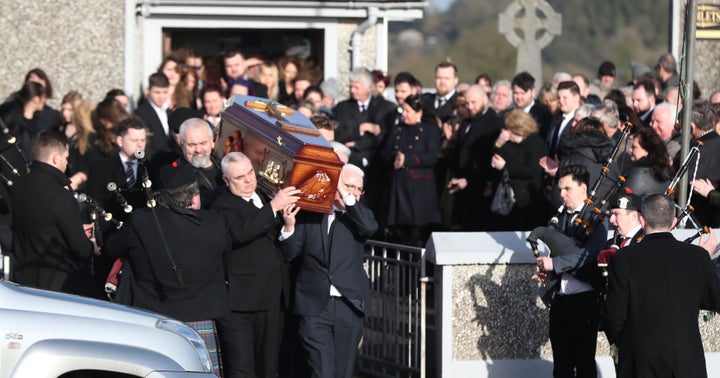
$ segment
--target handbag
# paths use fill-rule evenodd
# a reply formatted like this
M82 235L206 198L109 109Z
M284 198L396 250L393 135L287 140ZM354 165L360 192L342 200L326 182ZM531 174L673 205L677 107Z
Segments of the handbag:
M507 169L503 169L502 173L502 177L496 189L490 208L491 212L498 215L508 215L514 206L515 200L514 192L509 181L509 175Z

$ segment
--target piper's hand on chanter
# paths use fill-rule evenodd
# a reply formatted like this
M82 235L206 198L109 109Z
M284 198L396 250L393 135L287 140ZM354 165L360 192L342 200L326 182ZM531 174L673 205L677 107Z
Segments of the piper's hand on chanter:
M83 224L83 230L87 238L89 239L93 238L94 224L95 223L91 223L87 224Z
M538 267L538 269L542 272L549 272L553 271L553 262L551 257L545 256L541 256L536 258L536 263Z
M547 282L551 279L549 278L550 276L545 272L537 272L531 276L531 279L537 281L543 285L543 286L547 284Z
M717 246L717 242L716 237L711 228L709 234L701 235L699 241L699 246L704 249L712 256L715 251Z

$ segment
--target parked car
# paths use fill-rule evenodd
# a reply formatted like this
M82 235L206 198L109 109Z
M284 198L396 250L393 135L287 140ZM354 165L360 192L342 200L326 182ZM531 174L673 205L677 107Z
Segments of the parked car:
M2 330L0 350L0 378L43 378L47 377L78 378L123 378L136 377L159 378L208 378L217 377L213 374L210 358L204 342L192 328L179 321L151 312L82 297L24 287L0 280L0 326Z

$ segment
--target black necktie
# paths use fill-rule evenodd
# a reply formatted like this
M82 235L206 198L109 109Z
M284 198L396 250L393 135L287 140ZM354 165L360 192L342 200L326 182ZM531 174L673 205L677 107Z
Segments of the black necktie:
M127 187L130 188L134 185L136 180L133 167L134 163L133 161L126 161L125 165L126 163L125 179Z
M439 99L438 97L438 105L436 109L438 109L442 107L445 103L446 101L444 97L440 97Z
M365 112L366 108L364 103L362 104L360 104L360 112L363 113Z
M576 212L569 213L568 212L565 220L564 231L565 232L567 232L570 228L571 227L576 216L577 215L579 215L579 212L575 211Z

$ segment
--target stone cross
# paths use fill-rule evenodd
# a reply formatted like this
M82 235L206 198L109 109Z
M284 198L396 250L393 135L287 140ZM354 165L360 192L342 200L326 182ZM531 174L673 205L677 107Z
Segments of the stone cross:
M505 11L499 14L499 32L504 35L511 45L518 49L517 58L516 73L527 71L535 78L535 86L538 90L543 83L542 73L541 50L551 42L555 36L561 34L561 22L562 16L554 11L552 7L544 0L514 0Z

